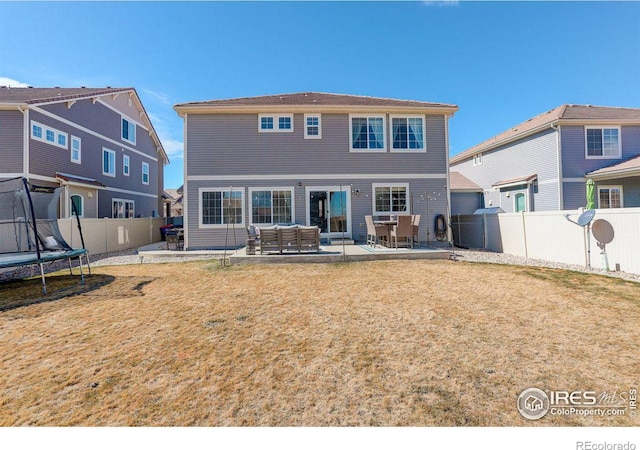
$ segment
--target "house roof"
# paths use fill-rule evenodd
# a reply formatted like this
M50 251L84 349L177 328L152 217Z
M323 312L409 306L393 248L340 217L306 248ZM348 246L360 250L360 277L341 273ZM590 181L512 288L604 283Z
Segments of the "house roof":
M513 141L530 135L559 124L607 124L640 123L640 108L629 108L583 105L564 104L546 112L538 115L476 145L452 157L449 163L454 164L470 158L479 153L490 150Z
M458 110L457 105L410 100L405 100L365 96L312 92L295 93L214 100L184 103L175 105L174 109L179 112L187 110L191 112L195 110L204 110L208 112L212 110L243 109L279 109L300 106L304 106L308 111L310 107L316 108L351 108L358 107L362 109L376 108L431 109L441 109L446 113L452 113Z
M492 187L497 188L503 188L525 184L529 184L537 178L537 174L534 174L515 178L506 180L502 180L497 182L492 185Z
M450 191L475 192L483 192L483 188L478 185L458 172L450 172Z
M602 180L635 176L640 176L640 155L639 155L618 163L587 173L586 176L595 180Z
M0 86L0 109L12 108L45 103L53 103L77 100L115 94L125 92L133 92L137 101L138 106L142 111L148 126L152 132L152 137L167 164L170 161L145 109L137 94L135 88L131 87L111 88L113 87L99 88L89 88L85 87L75 88L66 88L56 87L52 88L16 87Z
M104 188L105 185L92 178L74 175L60 172L56 172L56 177L66 182L66 184L87 186L91 187L100 188Z

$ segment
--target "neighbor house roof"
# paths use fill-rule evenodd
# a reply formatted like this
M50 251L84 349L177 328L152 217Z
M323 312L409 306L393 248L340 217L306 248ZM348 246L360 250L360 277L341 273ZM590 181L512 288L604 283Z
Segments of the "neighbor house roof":
M514 186L518 186L524 184L529 184L533 182L537 178L537 174L530 175L504 180L499 181L493 184L492 187L497 188L505 188Z
M628 108L565 104L538 115L472 147L451 158L450 163L454 164L470 158L479 153L490 150L557 125L584 124L598 124L602 125L613 124L624 124L635 123L640 124L640 108Z
M458 172L450 172L450 191L467 192L483 192L483 188L478 185L463 175Z
M640 156L636 156L627 160L614 164L610 166L593 171L586 174L586 178L591 178L595 180L602 180L635 176L640 176Z
M56 177L61 180L65 182L64 184L78 185L97 188L99 189L107 187L105 185L92 178L91 178L59 172L56 172Z
M152 132L151 135L165 161L168 163L169 159L148 115L138 96L134 87L114 88L110 87L100 88L89 88L85 87L75 88L63 88L59 87L49 88L21 87L16 87L0 86L0 109L11 109L18 108L22 109L31 105L35 105L47 103L68 102L89 98L94 98L107 95L112 95L125 92L132 92L135 96L137 103L143 114L146 124Z
M200 111L204 112L234 110L291 110L295 107L302 107L306 110L312 109L338 109L351 108L370 109L381 108L388 109L392 108L409 109L429 109L440 110L444 113L453 113L459 109L456 105L412 100L405 100L365 96L312 92L295 93L214 100L177 104L174 107L178 113Z

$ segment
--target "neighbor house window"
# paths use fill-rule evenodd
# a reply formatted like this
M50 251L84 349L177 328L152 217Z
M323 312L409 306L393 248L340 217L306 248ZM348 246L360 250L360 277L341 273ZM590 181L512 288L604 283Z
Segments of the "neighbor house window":
M256 224L287 224L293 222L293 188L282 188L280 189L262 189L250 190L251 208L251 223Z
M474 155L473 160L473 166L477 166L482 165L482 159L483 161L482 154L483 153L478 153L480 154Z
M259 132L293 132L293 114L283 114L275 115L263 114L259 114Z
M73 195L70 197L71 205L71 215L74 215L76 212L79 217L83 217L83 197L80 195L75 194L77 195ZM74 213L74 209L75 207L75 211Z
M149 164L145 162L143 162L142 165L142 182L144 185L148 185L149 183Z
M585 127L586 143L586 158L621 158L620 127Z
M243 190L200 189L200 227L206 227L219 225L236 224L243 224Z
M71 162L73 162L79 164L81 163L81 139L75 136L71 136Z
M526 210L526 197L524 193L518 193L514 195L514 212L525 212Z
M374 215L385 214L405 213L408 212L408 206L407 202L408 194L408 185L404 184L382 185L373 184L374 200Z
M385 119L381 116L350 116L351 129L350 138L350 146L351 150L374 150L385 151Z
M120 199L112 199L112 218L135 218L135 205L134 201L130 200Z
M122 139L132 144L136 145L136 124L129 119L122 117Z
M304 139L321 139L321 116L319 115L305 114L304 118L305 128Z
M128 155L123 155L123 175L128 176L130 175L130 156Z
M408 117L397 117L391 116L392 132L392 150L425 150L424 135L424 119L422 116Z
M105 148L103 148L103 153L102 162L103 166L102 173L107 176L114 177L116 176L116 172L115 165L116 156L115 151Z
M67 149L68 134L66 133L51 127L32 121L31 124L31 138L43 142L62 148Z
M622 186L598 186L598 192L599 208L623 208L623 198L622 196L623 190Z

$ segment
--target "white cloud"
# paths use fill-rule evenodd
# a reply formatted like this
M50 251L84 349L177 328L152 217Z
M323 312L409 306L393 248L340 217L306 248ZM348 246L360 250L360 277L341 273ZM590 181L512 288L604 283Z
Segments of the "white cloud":
M142 91L151 97L152 97L161 104L168 105L172 106L172 102L170 100L168 95L161 92L152 91L144 88L143 87Z
M30 85L7 77L0 77L0 86L19 87L27 87Z

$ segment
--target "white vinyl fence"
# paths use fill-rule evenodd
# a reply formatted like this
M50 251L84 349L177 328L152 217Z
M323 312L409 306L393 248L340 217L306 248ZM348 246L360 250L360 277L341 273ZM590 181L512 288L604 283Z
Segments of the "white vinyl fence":
M570 264L586 265L590 257L590 266L596 268L605 268L604 250L609 270L618 270L626 272L640 274L640 208L623 208L619 209L597 209L591 225L598 220L605 220L612 226L614 233L613 241L601 248L591 229L583 228L567 220L566 215L576 222L582 210L515 213L504 213L485 216L485 249L530 258ZM585 238L588 232L589 239Z
M165 224L165 218L147 218L113 219L109 218L95 219L80 219L85 246L91 254L97 254L113 252L136 248L161 240L160 227ZM58 219L58 225L65 240L74 248L81 248L82 244L75 217L66 219Z

